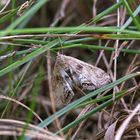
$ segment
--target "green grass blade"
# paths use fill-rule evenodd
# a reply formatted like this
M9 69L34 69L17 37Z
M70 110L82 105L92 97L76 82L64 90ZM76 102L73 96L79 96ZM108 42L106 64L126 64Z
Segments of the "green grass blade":
M123 30L130 25L133 20L131 16L122 26L121 29ZM136 10L135 10L133 14L135 18L136 15L137 16L140 11L140 5L139 5Z
M69 124L56 133L57 134L58 134L63 131L64 132L68 131L68 130L76 125L77 125L81 122L89 117L97 112L101 111L103 109L108 106L109 106L114 102L113 98L109 100L100 105L94 109L88 112L79 118L73 121ZM119 93L116 93L115 101L120 98L125 94L123 93L122 93L118 95L117 94Z
M139 31L140 31L140 24L136 18L133 14L133 13L127 1L125 0L123 0L123 2L128 12L133 20L134 23Z
M21 76L21 77L18 82L16 86L11 92L9 96L12 98L12 97L16 96L16 93L20 87L21 83L22 83L24 78L27 73L28 69L29 69L32 62L31 60L26 66L24 69L25 69L22 75ZM10 110L11 108L10 103L12 102L8 101L2 113L1 117L2 119L5 114L9 106L10 106Z
M98 98L92 99L83 103L81 103L81 104L76 107L78 108L82 108L86 106L86 105L93 104L101 102L104 102L108 100L113 98L113 94L109 95L108 95ZM121 91L121 93L116 93L117 95L120 94L124 93L128 90L125 90Z
M115 51L115 48L109 47L100 46L96 45L91 45L79 43L80 44L73 44L67 45L63 45L63 47L57 48L53 48L53 50L65 49L72 48L80 47L81 48L88 48L96 50L103 50L112 52ZM124 53L135 54L140 54L140 50L128 49L120 49L120 52Z
M94 91L88 94L73 102L68 105L55 113L51 116L49 117L38 125L40 127L45 127L52 123L55 119L63 115L73 109L77 107L77 105L79 105L83 102L99 94L104 91L108 90L121 83L134 77L140 74L140 73L137 72L137 73L130 74L123 77L117 80L116 81L102 87L101 88Z
M25 20L26 20L26 18L30 17L36 13L48 0L38 0L36 4L29 9L25 14L20 17L8 27L5 31L0 33L0 36L4 36L11 32L11 30L15 28L17 26L22 22Z
M15 14L16 16L16 14L18 10L18 8L12 10L10 10L12 11L8 13L4 16L0 18L0 24L1 24L7 21L8 20L10 20Z
M92 21L94 23L99 21L105 16L111 13L122 5L122 1L119 2L115 4L109 8L108 8L101 13L96 16Z
M59 44L59 40L57 39L55 40L54 40L51 42L50 42L44 46L34 51L26 56L20 60L19 60L12 64L1 70L0 71L0 77L4 75L18 67L27 62L33 59L41 54L45 52L56 45Z
M140 36L140 32L138 31L134 31L126 29L125 30L121 30L121 28L113 27L106 27L90 26L80 26L78 27L50 27L34 28L30 28L18 29L14 29L10 31L10 34L14 35L21 34L26 34L41 33L48 33L46 32L53 33L64 33L79 32L84 31L82 32L99 33L115 33L120 32L126 34L128 34ZM2 35L3 33L4 32L6 31L1 31Z

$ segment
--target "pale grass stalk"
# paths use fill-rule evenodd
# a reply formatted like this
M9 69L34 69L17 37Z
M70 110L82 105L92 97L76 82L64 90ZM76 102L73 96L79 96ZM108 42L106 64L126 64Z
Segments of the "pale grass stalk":
M118 130L115 137L115 140L121 140L123 134L125 130L129 124L130 122L133 118L138 112L139 110L140 112L140 102L133 111L128 117L122 124Z
M5 4L4 6L0 11L1 14L8 6L11 0L2 0L1 3L2 1L4 5Z
M14 102L19 105L23 107L34 114L38 120L42 122L42 120L39 116L38 114L37 114L33 111L27 106L17 100L14 99L7 96L1 95L0 94L0 99L3 99L8 100Z

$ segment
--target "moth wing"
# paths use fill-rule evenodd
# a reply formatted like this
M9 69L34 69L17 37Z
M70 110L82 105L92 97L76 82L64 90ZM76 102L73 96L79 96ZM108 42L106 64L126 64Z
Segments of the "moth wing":
M52 84L53 94L55 102L55 104L58 108L59 105L60 107L62 103L61 98L62 94L64 89L63 90L63 86L62 82L58 80L54 75L53 77Z
M82 72L82 74L83 72L85 77L86 77L95 85L96 89L101 87L102 86L107 84L111 82L111 79L109 75L101 69L97 67L90 65L89 66L85 68L84 66Z
M89 79L87 75L82 73L82 72L75 71L73 72L72 73L72 78L74 82L75 86L80 88L84 91L92 91L96 89L96 85L95 82L93 83L90 78Z
M72 89L72 81L68 74L62 69L60 69L59 72L56 72L54 69L53 84L53 93L55 98L56 104L56 106L61 106L63 104L68 104L72 99L74 95L74 93Z
M71 57L66 58L69 59L69 68L70 66L72 70L76 72L71 74L75 76L72 77L77 77L76 81L80 81L81 86L84 86L84 89L91 90L89 91L99 88L104 85L109 83L110 81L111 83L111 79L110 77L106 72L99 68L89 64L83 61L79 60L75 58L71 59ZM73 65L70 65L71 64Z

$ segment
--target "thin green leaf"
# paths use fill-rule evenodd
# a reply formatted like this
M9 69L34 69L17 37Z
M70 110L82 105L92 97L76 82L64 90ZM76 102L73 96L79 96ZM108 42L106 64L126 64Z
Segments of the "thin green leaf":
M20 17L8 27L5 31L0 33L0 36L4 36L11 32L11 30L15 28L17 26L27 18L30 17L36 13L48 0L38 0L36 4L30 8L26 13L25 11L25 14Z
M117 94L116 92L115 100L113 100L113 98L103 103L94 109L88 112L79 118L73 121L69 124L57 132L56 134L58 134L63 131L64 132L68 131L68 130L76 125L77 125L81 122L89 117L97 112L98 112L105 108L106 107L110 106L113 102L120 98L124 95L124 93L117 95Z
M100 46L96 45L91 45L79 43L80 44L73 44L67 45L63 45L63 47L57 48L53 48L53 50L63 49L72 48L78 47L83 48L88 48L96 50L99 50L112 51L110 52L115 51L115 48L109 47ZM140 50L128 49L120 49L120 52L132 54L140 54Z
M125 23L125 24L122 25L121 29L123 30L130 25L133 20L131 16ZM136 10L135 10L133 14L135 18L136 15L137 16L140 11L140 5L139 5Z
M0 77L4 75L18 67L27 62L33 59L46 51L53 47L59 43L59 40L57 39L55 40L54 40L51 42L50 42L44 46L34 51L26 56L20 60L19 60L12 64L1 70L0 71Z
M98 33L96 32L101 33L109 33L122 32L120 33L135 35L140 36L140 32L136 31L128 30L129 29L121 30L121 28L113 27L106 27L90 26L80 26L78 27L52 27L46 28L48 27L44 28L46 27L38 28L30 28L18 29L10 30L10 32L9 33L13 35L20 34L26 34L41 33L48 33L46 32L53 33L64 33L79 32L83 31L83 32ZM6 31L1 31L1 35L2 34Z
M121 6L122 5L122 1L119 2L115 4L109 8L108 8L96 16L92 21L94 23L99 21L105 16L111 13Z
M135 16L134 16L132 11L127 1L125 0L123 0L124 5L125 3L125 7L126 7L128 12L133 20L134 23L139 31L140 31L140 25L138 21Z
M94 91L88 94L73 102L68 105L55 113L46 119L37 126L44 128L43 127L49 126L48 125L50 124L57 118L63 115L73 109L77 107L77 105L79 105L83 102L93 97L94 97L104 91L108 90L121 83L134 77L138 75L140 75L140 73L138 72L136 73L130 74L123 77L117 80L116 81L102 87L101 88Z

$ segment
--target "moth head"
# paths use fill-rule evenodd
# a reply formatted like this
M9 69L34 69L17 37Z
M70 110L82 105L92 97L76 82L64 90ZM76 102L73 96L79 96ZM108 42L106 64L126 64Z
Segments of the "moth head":
M60 66L64 69L68 69L68 65L66 61L66 56L62 54L58 53L57 52L56 63L56 64Z
M62 60L60 61L64 60L64 55L59 53L58 51L57 53L57 60Z

